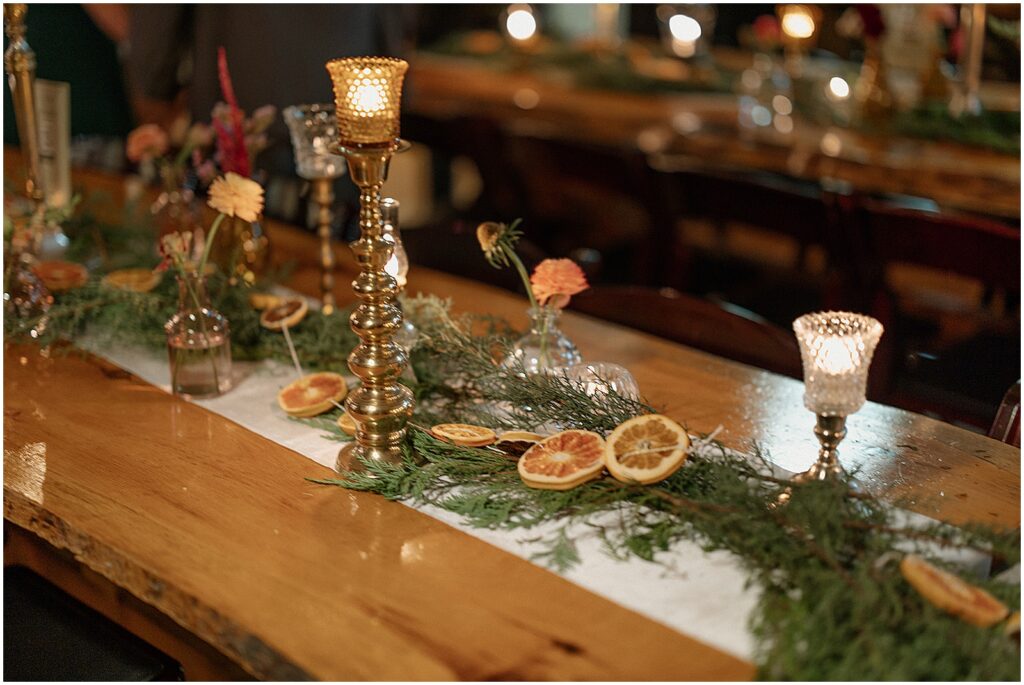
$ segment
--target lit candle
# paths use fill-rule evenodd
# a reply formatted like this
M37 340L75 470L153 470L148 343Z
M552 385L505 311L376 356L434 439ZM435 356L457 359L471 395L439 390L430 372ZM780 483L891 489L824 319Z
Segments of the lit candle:
M340 143L347 146L380 145L392 144L399 137L399 114L402 85L408 64L402 60L390 58L343 58L330 61L326 66L331 77L334 89L339 138Z

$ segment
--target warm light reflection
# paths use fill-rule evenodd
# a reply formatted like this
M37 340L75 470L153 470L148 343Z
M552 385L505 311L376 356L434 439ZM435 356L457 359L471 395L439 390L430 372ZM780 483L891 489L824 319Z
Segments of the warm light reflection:
M792 6L784 9L781 21L781 26L782 30L788 37L801 40L807 39L813 36L816 28L814 19L810 13L806 8L799 6Z
M537 29L537 22L529 6L516 6L514 5L509 7L508 15L506 21L506 29L509 35L516 40L525 41L533 37Z
M20 448L4 448L4 471L5 487L10 489L37 504L42 504L44 496L43 491L46 478L47 464L47 446L45 442L26 443Z
M702 30L700 25L694 18L681 14L675 14L669 21L669 29L674 39L681 41L695 42L702 36Z
M850 87L847 81L841 77L837 76L831 78L828 85L828 91L827 93L831 99L838 100L843 100L850 96Z
M827 374L832 375L847 373L855 368L854 356L849 346L850 341L840 338L830 338L822 341L814 360L815 366Z

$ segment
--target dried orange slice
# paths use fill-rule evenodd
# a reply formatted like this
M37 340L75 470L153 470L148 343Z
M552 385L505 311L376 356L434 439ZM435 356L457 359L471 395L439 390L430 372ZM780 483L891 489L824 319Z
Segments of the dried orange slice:
M285 412L294 417L311 417L327 411L347 395L347 386L343 376L330 372L322 372L307 375L285 386L278 394L278 404Z
M647 484L657 482L669 477L685 462L691 443L686 432L679 424L665 416L652 414L636 417L619 425L606 440L605 463L611 475L621 482Z
M901 559L900 569L905 579L926 599L938 608L978 627L989 627L1005 618L1010 611L1005 605L987 592L962 580L956 576L939 569L918 556L910 554Z
M597 477L604 468L605 441L600 434L581 430L568 430L553 435L530 447L519 460L517 466L519 474L525 484L534 488L558 490L567 490Z
M79 287L85 284L88 279L88 270L83 266L76 263L60 260L48 260L37 263L32 269L50 292L59 292Z
M1019 610L1010 615L1003 627L1004 634L1008 636L1015 636L1019 637L1021 630L1021 616Z
M350 436L355 436L357 431L357 425L355 421L347 411L345 411L337 418L337 424L341 430Z
M270 330L281 330L286 326L291 329L302 320L308 311L308 304L304 298L288 298L279 304L265 309L260 317L260 324Z
M521 456L531 447L538 442L544 439L544 436L535 433L524 431L508 431L501 434L498 439L494 444L495 448L500 450L510 456L517 458Z
M461 446L478 447L489 445L495 441L496 435L494 431L488 428L467 424L449 423L451 424L439 424L432 427L431 432L435 437Z
M108 273L101 281L104 285L119 289L143 293L151 291L160 281L162 274L145 269L134 268L118 270Z
M248 298L250 306L258 310L263 310L280 305L284 300L282 297L268 293L252 292Z

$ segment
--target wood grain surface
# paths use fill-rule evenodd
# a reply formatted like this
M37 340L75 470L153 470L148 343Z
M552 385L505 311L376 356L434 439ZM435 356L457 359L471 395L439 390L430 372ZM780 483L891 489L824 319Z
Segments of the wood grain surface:
M545 570L499 550L405 506L375 496L309 484L304 478L328 476L329 470L201 408L174 397L93 356L40 351L4 343L4 517L150 605L260 678L346 679L740 679L752 676L754 667L594 595ZM813 417L802 407L800 383L578 315L567 314L565 328L587 359L615 361L631 369L648 399L698 432L724 425L723 441L740 449L757 440L784 467L801 470L814 459ZM905 498L915 510L954 522L979 521L1019 527L1020 453L1016 448L907 412L871 404L851 419L841 458L847 466L860 465L865 484L889 497ZM526 300L503 291L413 266L408 289L452 297L457 309L506 315L517 325L525 324ZM268 221L277 261L299 260L291 285L310 294L318 287L315 237ZM340 244L339 302L352 301L348 285L355 262ZM77 173L76 184L117 191L121 178Z
M971 212L1012 219L1020 219L1020 157L950 142L915 139L889 135L868 135L837 127L824 128L799 119L793 136L777 140L755 140L738 127L738 99L732 94L641 94L580 88L526 68L510 73L493 71L471 59L419 54L412 63L404 106L406 111L441 120L463 117L486 117L499 122L509 131L611 146L676 158L665 166L708 165L744 170L761 170L835 186L844 184L857 192L902 194L931 199L942 209Z

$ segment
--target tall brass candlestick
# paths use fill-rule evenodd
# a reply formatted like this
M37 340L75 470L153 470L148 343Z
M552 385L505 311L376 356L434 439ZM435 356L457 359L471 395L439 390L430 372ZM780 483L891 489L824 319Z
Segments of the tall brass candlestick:
M391 255L393 245L382 237L381 194L392 154L405 148L399 137L399 108L402 84L408 65L405 61L391 58L350 58L331 60L326 66L333 82L339 137L337 153L347 158L350 177L360 190L360 239L351 245L361 270L352 286L361 303L350 317L351 327L361 341L349 358L349 368L361 381L361 387L347 395L345 406L357 425L356 441L342 450L337 461L338 471L361 469L360 459L397 463L401 460L404 435L414 404L412 392L398 381L408 361L407 353L393 338L402 325L403 314L396 304L398 282L384 268Z
M45 195L40 185L40 162L38 128L34 98L34 78L36 63L35 55L24 38L26 30L25 20L27 5L12 3L3 5L5 31L10 43L4 54L4 65L9 77L17 128L26 165L25 195L40 207Z

